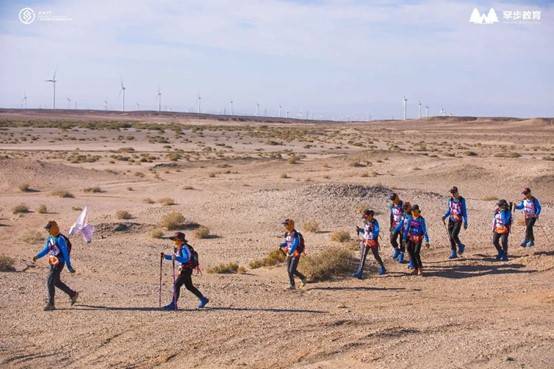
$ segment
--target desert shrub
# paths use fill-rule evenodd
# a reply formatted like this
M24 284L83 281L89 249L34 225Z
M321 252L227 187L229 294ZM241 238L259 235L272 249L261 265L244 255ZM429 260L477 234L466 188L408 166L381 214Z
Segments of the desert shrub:
M16 206L12 209L12 213L15 214L22 214L29 213L30 211L28 207L24 204L21 204Z
M299 160L299 158L295 155L291 155L288 159L288 161L287 159L288 164L298 164Z
M153 229L151 232L151 237L156 239L160 239L162 238L164 234L162 230L160 229Z
M477 155L479 154L474 151L466 151L465 154L467 156L479 156Z
M484 201L497 201L498 199L498 197L496 196L486 196L481 199Z
M345 231L336 231L332 233L331 234L331 240L336 242L340 242L342 243L351 240L351 238L349 232Z
M82 207L77 206L73 206L72 209L72 210L77 211L81 211L83 210Z
M238 272L239 268L239 267L238 263L232 262L228 263L224 263L208 268L208 273L223 274L233 274Z
M194 234L196 238L201 239L209 238L210 234L210 229L204 226L201 226L194 231Z
M50 193L54 196L56 196L62 198L74 198L74 195L68 191L64 190L57 190Z
M332 279L352 273L355 265L355 261L350 250L340 247L331 247L317 254L303 257L300 262L300 269L305 274L309 281L322 281Z
M165 206L171 206L176 205L176 203L174 199L168 197L166 198L162 198L158 200L159 203Z
M542 159L546 161L554 161L554 156L543 156L543 158Z
M32 190L29 183L25 183L18 185L18 189L22 192L31 192Z
M125 210L118 210L116 213L116 217L119 219L127 220L132 218L132 217L131 213Z
M512 158L518 158L522 155L516 152L501 152L499 153L494 154L495 157Z
M41 214L46 214L48 213L48 209L47 209L46 205L42 204L38 207L37 212Z
M93 187L85 188L83 191L87 193L100 193L104 192L99 186L95 186Z
M0 272L15 272L16 270L14 266L15 260L12 258L8 256L4 255L0 255Z
M302 229L308 232L315 233L317 233L319 230L319 223L316 221L314 220L313 220L305 222L302 226Z
M281 179L286 179L291 178L286 174L288 173L282 173L280 176Z
M247 271L247 269L243 266L239 266L238 271L237 269L237 273L241 274L245 274Z
M143 201L144 203L149 204L153 204L156 202L153 199L149 198L145 198Z
M265 266L273 266L284 262L286 258L285 254L279 249L274 249L276 250L271 251L268 255L261 259L253 260L249 263L250 268L255 269Z
M21 236L21 240L29 244L34 244L40 242L44 240L44 237L40 232L36 231L27 231Z
M194 187L192 186L185 186L184 185L183 190L194 190Z
M174 230L178 229L182 226L185 221L185 217L181 214L177 212L170 212L162 217L160 224L160 226L167 229L168 230Z

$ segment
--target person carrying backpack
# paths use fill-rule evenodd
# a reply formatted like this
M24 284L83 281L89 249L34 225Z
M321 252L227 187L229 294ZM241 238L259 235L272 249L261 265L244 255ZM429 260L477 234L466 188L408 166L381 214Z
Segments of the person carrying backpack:
M453 186L450 191L451 197L448 201L448 208L442 218L443 223L446 224L445 221L448 217L448 228L447 226L451 248L451 253L448 259L454 259L458 257L458 254L462 255L465 249L465 245L459 240L459 234L463 225L464 229L467 229L468 225L468 218L466 202L464 198L460 195L457 187Z
M66 293L70 299L71 305L74 305L77 300L79 293L66 285L61 279L61 273L65 265L70 273L76 273L72 266L70 257L71 245L67 237L61 234L58 225L55 221L49 221L44 228L48 231L49 235L43 247L33 258L33 262L47 255L50 269L47 281L48 295L48 302L43 311L48 311L55 310L55 287Z
M423 240L425 240L427 249L430 247L425 219L421 215L421 211L418 205L413 205L411 210L412 212L412 219L407 223L404 235L404 238L407 243L407 248L414 265L414 274L422 276L423 275L422 268L423 268L420 256Z
M360 263L357 272L352 275L359 279L363 279L363 270L369 249L371 249L373 256L380 266L379 271L379 275L385 274L386 270L383 262L379 254L379 247L378 238L380 229L378 221L374 217L374 211L367 209L363 212L362 218L364 221L364 228L356 227L357 234L362 236L362 240L360 243Z
M390 213L390 242L393 249L393 259L401 263L402 263L404 256L404 251L402 247L402 238L400 230L396 230L399 223L400 224L403 217L403 202L395 192L388 198L391 200L391 204L389 205Z
M525 236L524 240L520 244L521 247L530 247L534 246L534 237L533 228L540 215L541 211L541 205L538 199L533 196L531 192L530 188L525 188L521 194L525 197L515 205L515 209L519 210L523 210L525 218Z
M498 201L494 216L492 225L493 231L493 239L492 241L498 253L495 260L508 261L508 239L511 228L512 220L510 206L506 200L503 199Z
M291 219L286 219L282 224L286 231L284 238L284 242L280 244L280 248L286 255L286 263L289 280L289 285L288 289L293 290L295 289L295 276L299 277L301 281L301 287L303 288L306 284L306 277L301 273L297 269L301 256L305 248L303 235L295 229L295 222Z
M401 221L397 225L394 231L400 234L401 236L400 246L401 252L397 260L398 262L402 263L404 260L404 256L406 248L406 243L404 235L405 235L407 229L407 225L408 225L412 218L411 211L412 208L410 202L404 202L403 207L403 213ZM413 259L412 261L411 257L407 267L410 269L414 269Z
M163 307L164 310L177 310L177 302L180 296L180 290L183 285L199 299L199 303L198 308L204 308L209 301L193 284L192 279L193 270L199 265L198 259L198 255L194 249L188 244L183 232L176 232L174 236L169 238L175 242L175 252L172 254L161 253L161 257L165 260L171 261L175 259L179 264L179 274L174 285L174 295L171 303Z

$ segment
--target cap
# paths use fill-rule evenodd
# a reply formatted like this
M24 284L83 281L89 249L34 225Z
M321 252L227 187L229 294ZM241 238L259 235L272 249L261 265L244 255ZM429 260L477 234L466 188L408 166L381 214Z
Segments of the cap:
M415 204L411 207L412 212L413 211L421 211L419 205Z
M412 207L410 202L405 202L403 208L405 210L411 210Z
M399 197L398 196L396 193L392 193L389 197L389 200L393 201L394 200Z
M363 211L363 217L368 216L374 216L374 214L375 214L373 210L367 209Z
M177 232L172 236L168 238L171 240L179 240L183 242L186 242L185 234L182 232Z
M457 186L453 186L450 190L451 195L452 194L457 193L459 192Z
M57 225L56 221L52 221L54 220L50 221L46 224L44 228L48 230L49 230L53 227L57 226Z
M502 199L497 202L497 206L502 207L507 207L508 205L507 201L504 199Z
M286 226L287 225L294 225L294 221L292 219L288 218L284 220L281 224Z
M522 194L526 195L531 193L531 189L527 187L523 189Z

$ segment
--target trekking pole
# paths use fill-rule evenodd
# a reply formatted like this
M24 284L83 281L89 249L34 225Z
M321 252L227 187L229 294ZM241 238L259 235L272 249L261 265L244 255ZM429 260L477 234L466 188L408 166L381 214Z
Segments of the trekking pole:
M161 307L162 299L162 272L163 256L164 255L160 254L160 258L159 277L159 307Z
M175 248L172 257L172 266L173 284L173 303L175 307L175 309L177 309L176 292L176 287L175 282L176 282L175 263L176 255Z

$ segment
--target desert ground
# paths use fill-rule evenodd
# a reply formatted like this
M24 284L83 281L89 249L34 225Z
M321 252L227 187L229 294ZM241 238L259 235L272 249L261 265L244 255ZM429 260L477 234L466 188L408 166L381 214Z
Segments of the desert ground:
M552 368L554 361L554 120L528 119L437 117L427 120L352 122L311 122L291 120L236 119L168 114L1 110L0 115L0 255L13 259L14 271L0 273L3 297L0 301L0 368L521 368ZM194 276L195 284L211 299L205 310L196 310L197 299L183 288L179 312L164 312L158 308L159 253L171 251L172 242L161 237L174 233L163 220L176 212L186 219L179 224L200 255L203 274ZM306 239L306 259L334 249L350 250L352 260L332 279L314 280L301 290L286 291L287 277L284 265L250 267L277 248L283 233L281 222L290 216ZM64 271L61 279L81 293L77 304L70 306L67 296L57 290L56 311L44 312L48 267L44 258L32 264L31 259L42 246L46 221L57 220L65 234L85 205L97 231L90 245L72 236L74 275ZM388 234L387 196L392 192L420 206L428 224L432 247L422 252L425 276L412 276L406 266L392 260ZM535 232L537 242L533 248L519 248L523 230L521 212L515 212L509 262L497 262L491 240L491 220L497 199L520 200L522 188L529 186L544 207ZM350 277L358 259L355 225L361 225L360 210L373 208L382 227L381 253L389 273L377 276L375 260L369 255L365 280ZM447 234L440 220L453 184L468 199L469 228L460 234L467 247L463 257L450 261ZM171 265L163 264L163 304L171 299ZM217 273L218 265L236 263L231 273ZM352 238L336 241L340 230Z

